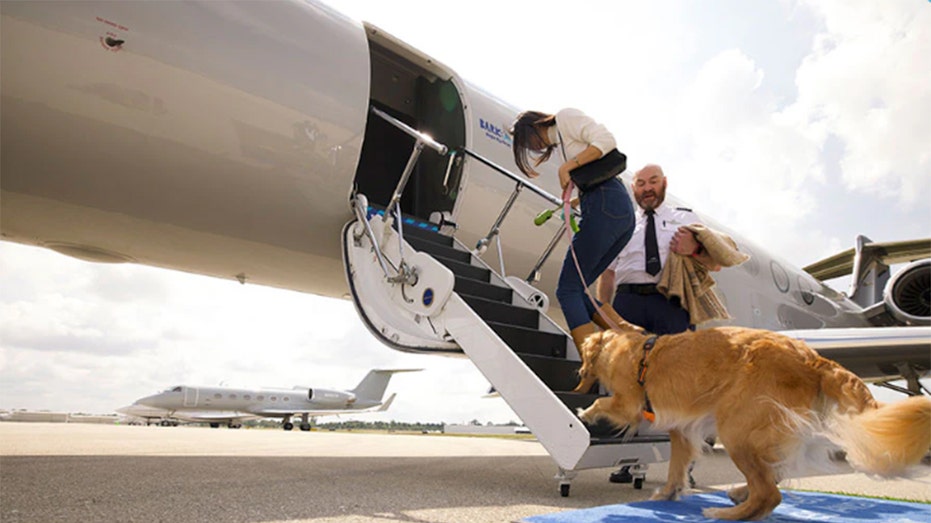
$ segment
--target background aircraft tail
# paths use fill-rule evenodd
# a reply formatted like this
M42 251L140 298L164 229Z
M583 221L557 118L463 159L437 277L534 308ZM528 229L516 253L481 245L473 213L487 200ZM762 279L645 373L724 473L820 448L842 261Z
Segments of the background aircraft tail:
M377 401L381 401L391 376L395 373L406 372L416 372L424 369L377 369L370 371L356 387L350 391L355 394L358 399L365 399Z

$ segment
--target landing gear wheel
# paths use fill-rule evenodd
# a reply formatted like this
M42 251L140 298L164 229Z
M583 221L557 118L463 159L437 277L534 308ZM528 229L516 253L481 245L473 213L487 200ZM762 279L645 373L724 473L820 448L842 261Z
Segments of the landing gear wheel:
M567 483L562 483L564 484L560 484L559 489L560 487L560 493L561 497L567 497L569 496L570 488L571 485Z
M293 423L289 422L287 422L283 424L283 429L286 431L290 431L292 430L294 426Z
M639 490L643 489L643 478L638 478L633 479L633 488Z
M299 425L300 430L303 431L310 431L311 429L311 425L308 423L303 423Z

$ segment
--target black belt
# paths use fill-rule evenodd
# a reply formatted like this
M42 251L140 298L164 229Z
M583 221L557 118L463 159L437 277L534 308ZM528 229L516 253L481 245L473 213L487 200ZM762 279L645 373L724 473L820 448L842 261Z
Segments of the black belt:
M644 295L658 294L656 284L621 284L616 287L616 293L622 293Z

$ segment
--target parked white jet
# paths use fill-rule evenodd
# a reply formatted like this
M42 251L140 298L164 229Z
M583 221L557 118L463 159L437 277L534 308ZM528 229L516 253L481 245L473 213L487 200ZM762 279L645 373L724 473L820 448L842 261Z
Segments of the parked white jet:
M262 418L282 418L283 430L292 430L291 416L301 416L300 430L310 431L309 417L313 416L382 411L387 410L394 399L395 393L383 402L384 393L392 375L401 372L415 372L423 369L394 369L389 370L371 370L355 388L347 391L305 387L249 389L245 388L176 386L160 393L139 399L134 404L157 409L163 409L170 417L193 422L206 422L215 428L223 424L231 428L240 428L243 421Z

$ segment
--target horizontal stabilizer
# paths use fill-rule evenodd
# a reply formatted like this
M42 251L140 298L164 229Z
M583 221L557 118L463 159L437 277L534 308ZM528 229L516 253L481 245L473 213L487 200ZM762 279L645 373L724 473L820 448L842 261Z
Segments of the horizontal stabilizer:
M910 262L920 259L931 257L931 238L891 242L868 242L863 245L863 251L869 251L872 256L879 259L886 264L890 264ZM824 281L848 275L853 272L855 264L856 249L852 248L809 265L802 269L817 279Z
M377 412L382 412L388 410L391 404L394 400L396 396L396 393L392 393L391 396L389 396L388 400L383 403L376 411Z

